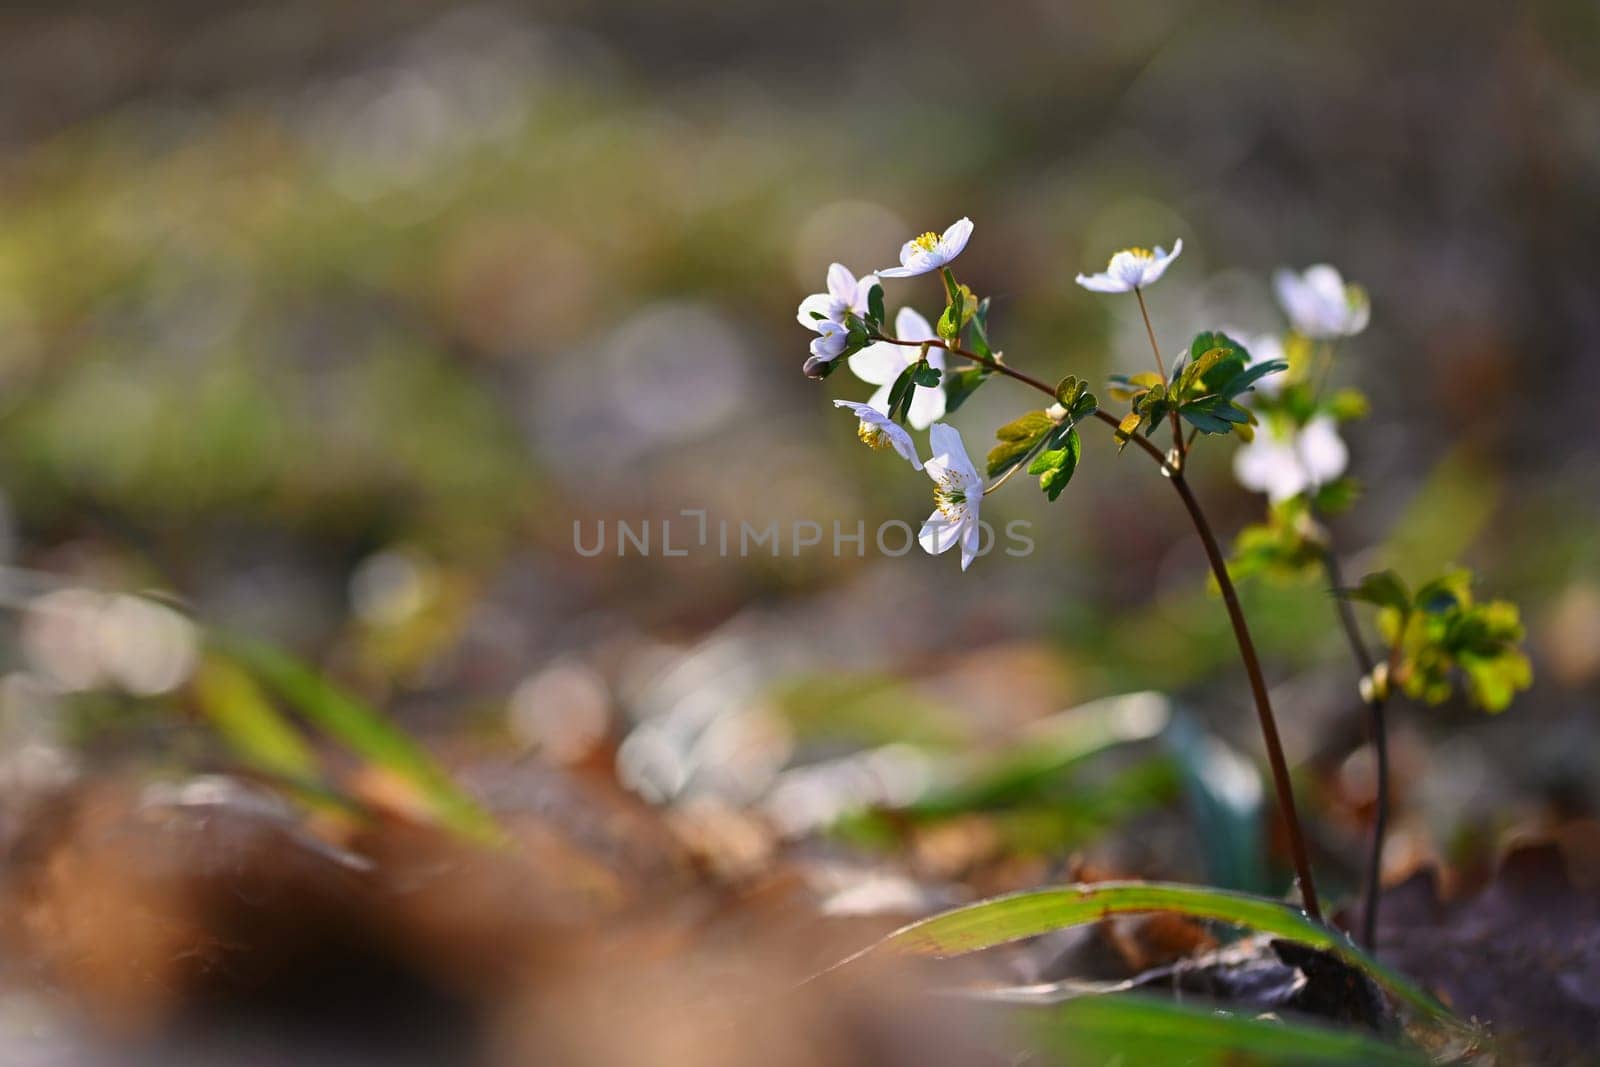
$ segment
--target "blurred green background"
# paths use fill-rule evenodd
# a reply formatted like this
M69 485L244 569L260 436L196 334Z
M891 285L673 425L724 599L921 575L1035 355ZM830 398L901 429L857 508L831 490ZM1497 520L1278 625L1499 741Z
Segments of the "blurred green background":
M1504 835L1583 821L1595 811L1600 663L1600 245L1600 14L1591 2L1303 5L1145 0L1113 5L784 4L752 3L73 5L0 14L0 466L9 615L3 688L8 788L124 765L203 765L216 758L175 690L187 661L137 616L90 630L50 622L76 590L166 590L210 624L271 639L308 657L437 744L578 758L609 737L624 781L657 801L709 796L766 807L796 833L816 826L817 782L793 773L852 752L1004 750L1030 721L1103 694L1159 688L1247 755L1258 752L1231 637L1178 502L1142 464L1091 433L1077 484L1054 506L1018 482L985 511L1033 522L1033 557L989 556L963 576L953 557L796 554L580 557L573 524L669 519L690 508L736 523L920 520L929 508L927 480L861 448L829 400L872 392L845 372L818 386L799 375L807 339L792 310L836 258L859 272L892 263L901 240L968 214L977 222L961 277L993 301L992 332L1012 363L1048 379L1144 368L1143 328L1132 305L1087 294L1070 280L1128 244L1186 243L1150 305L1168 346L1203 328L1281 329L1266 280L1273 267L1331 261L1372 292L1373 327L1342 348L1337 378L1371 393L1373 416L1349 432L1363 499L1337 526L1348 571L1391 565L1418 579L1458 561L1478 568L1485 593L1524 605L1538 686L1496 719L1453 706L1396 711L1401 817L1391 866L1447 855L1469 865ZM1349 664L1321 589L1250 587L1247 596L1292 753L1329 813L1319 847L1354 865L1371 784ZM1232 484L1228 442L1203 447L1195 480L1226 540L1263 505ZM998 381L954 417L974 452L1032 400ZM1122 844L1113 865L1155 875L1197 871L1162 840ZM938 311L936 281L897 283L888 301ZM921 765L889 758L868 769L878 796Z

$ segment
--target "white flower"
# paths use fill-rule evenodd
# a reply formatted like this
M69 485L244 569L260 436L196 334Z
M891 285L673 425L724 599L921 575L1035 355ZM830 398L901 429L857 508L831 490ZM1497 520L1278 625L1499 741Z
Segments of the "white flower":
M1370 303L1362 286L1346 283L1337 269L1327 263L1309 267L1302 275L1281 267L1273 276L1274 288L1280 304L1296 331L1310 339L1325 340L1356 335L1366 328L1370 317Z
M963 217L946 229L941 236L929 231L905 243L900 252L900 266L878 270L879 276L898 278L920 275L941 268L958 256L965 247L973 230L971 218Z
M887 414L889 396L894 382L908 365L916 361L920 350L915 347L878 342L849 356L848 367L862 380L880 387L869 400L869 406ZM917 386L906 417L913 427L921 431L943 416L947 406L942 377L939 386ZM935 332L922 315L908 307L897 312L894 335L901 341L935 340ZM930 366L943 372L945 365L943 348L931 347L926 355Z
M1274 433L1267 423L1259 427L1255 440L1239 449L1234 455L1234 471L1237 478L1246 488L1267 493L1273 503L1284 501L1333 480L1345 471L1348 460L1348 449L1338 434L1336 421L1330 416L1320 414L1287 439Z
M929 554L942 554L959 541L961 547L962 569L966 570L979 551L981 539L979 511L984 492L984 480L975 469L964 448L959 432L947 424L937 423L930 429L930 446L933 453L924 468L935 484L934 495L936 507L919 531L919 543Z
M848 330L842 325L829 319L815 323L818 335L809 346L810 353L817 361L830 362L840 356L848 341Z
M891 447L917 470L923 470L923 464L917 455L914 443L905 429L869 405L845 400L834 400L834 406L851 410L859 419L858 438L874 450Z
M1249 355L1249 361L1245 369L1267 362L1287 360L1282 340L1278 335L1270 333L1248 335L1230 330L1223 330L1226 335L1239 339ZM1268 397L1276 396L1283 386L1284 371L1277 371L1268 374L1256 381L1253 386L1256 391Z
M802 301L797 310L797 318L803 326L816 330L820 322L827 321L843 324L848 313L852 312L864 318L867 312L869 295L872 287L879 284L878 278L871 273L858 279L840 263L834 262L827 272L827 291L809 296Z
M1104 293L1122 293L1146 287L1159 280L1171 262L1181 254L1183 241L1178 238L1169 254L1159 245L1153 250L1136 247L1117 252L1111 258L1105 271L1091 276L1080 274L1076 277L1077 284L1092 291Z

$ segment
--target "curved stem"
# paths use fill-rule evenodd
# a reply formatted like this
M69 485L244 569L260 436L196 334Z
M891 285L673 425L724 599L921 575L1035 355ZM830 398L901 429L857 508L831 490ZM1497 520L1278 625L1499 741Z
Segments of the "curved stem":
M1174 468L1160 450L1139 433L1127 436L1157 463L1180 496L1200 538L1223 597L1253 695L1280 811L1285 821L1293 861L1306 913L1315 921L1323 920L1294 799L1290 778L1261 666L1224 558L1206 516L1180 470ZM914 347L930 344L977 363L1019 381L1055 399L1055 390L1043 381L1013 369L997 359L984 357L942 341L902 341L880 336L880 341ZM1094 416L1114 429L1120 428L1119 420L1101 409Z
M1291 854L1307 915L1315 921L1323 920L1295 803L1288 768L1259 660L1221 550L1199 503L1182 474L1171 474L1170 479L1183 501L1198 532L1225 604L1252 691L1280 810L1287 832Z
M1368 713L1370 739L1374 749L1376 764L1376 790L1374 819L1363 880L1360 938L1362 945L1370 950L1374 947L1381 896L1382 856L1389 815L1389 784L1390 774L1385 713L1386 687L1378 684L1374 676L1376 664L1358 628L1351 603L1340 592L1345 587L1338 559L1330 547L1324 546L1322 552L1324 569L1336 602L1338 615L1349 647L1363 678L1372 680L1365 703Z

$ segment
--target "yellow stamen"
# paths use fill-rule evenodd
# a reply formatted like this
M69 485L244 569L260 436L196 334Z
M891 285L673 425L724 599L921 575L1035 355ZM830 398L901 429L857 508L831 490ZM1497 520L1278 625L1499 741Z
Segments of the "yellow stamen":
M891 443L887 434L881 428L862 420L858 426L858 438L871 449L880 450L889 447Z
M932 231L928 231L915 238L912 243L924 250L930 252L934 251L939 239L939 235Z
M1115 255L1129 255L1139 259L1154 259L1153 253L1147 248L1134 246L1123 250Z

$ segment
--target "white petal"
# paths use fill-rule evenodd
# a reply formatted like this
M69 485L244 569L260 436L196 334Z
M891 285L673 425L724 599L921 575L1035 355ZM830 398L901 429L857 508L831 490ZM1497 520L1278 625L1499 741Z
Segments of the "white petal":
M967 460L966 453L959 432L952 426L946 423L935 423L929 431L930 448L934 456L947 461L942 469L959 469L959 465L954 461L957 456L963 461Z
M1323 484L1340 476L1347 467L1349 456L1347 447L1339 436L1335 420L1328 416L1318 416L1310 421L1299 436L1297 443L1299 455L1311 480L1317 484Z
M1181 238L1175 241L1173 251L1169 254L1158 246L1154 251L1154 259L1146 265L1143 275L1142 285L1148 286L1160 279L1170 264L1182 253L1182 242Z
M967 521L961 537L961 567L964 572L976 557L981 546L981 529L975 511Z
M1103 293L1120 293L1130 291L1131 286L1102 272L1091 276L1080 274L1075 279L1077 284L1091 291Z
M942 512L935 510L924 523L919 532L918 539L920 544L926 552L937 555L943 553L956 544L962 534L962 523L949 520Z
M923 464L918 455L913 441L903 428L890 424L894 430L885 429L890 433L890 442L897 453L911 463L914 469L919 471L923 469Z
M925 317L911 307L902 307L897 314L895 322L896 337L900 340L920 341L935 339L937 335Z
M974 227L969 217L963 217L946 229L938 242L938 248L946 263L953 259L963 251L969 240Z
M907 418L913 428L920 430L925 429L943 416L946 409L946 396L942 387L917 386L907 413Z
M830 265L827 275L827 287L830 294L846 306L852 305L855 299L857 286L855 277L843 264L836 262Z
M893 382L908 364L916 350L884 342L877 342L860 350L849 357L848 364L852 372L863 381L877 385Z
M797 312L798 321L809 329L817 330L819 322L829 319L833 304L832 299L828 293L818 293L806 297L799 305ZM822 320L813 316L813 312L822 316Z
M869 399L867 406L883 415L888 416L889 398L892 391L892 383L885 383L878 388Z
M879 286L879 278L874 274L869 273L856 281L856 291L855 300L851 308L864 317L869 309L870 295L872 288Z
M1278 441L1265 437L1258 437L1256 441L1241 448L1234 454L1233 465L1235 476L1245 488L1266 493L1274 503L1296 495L1306 487L1305 471L1292 449Z

